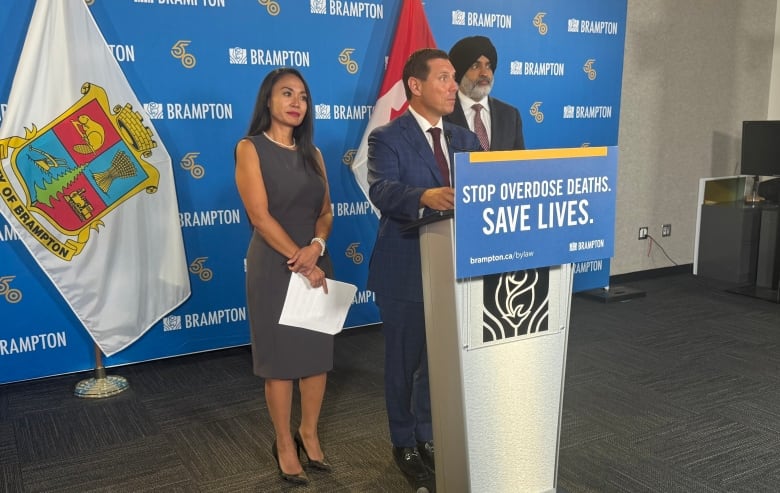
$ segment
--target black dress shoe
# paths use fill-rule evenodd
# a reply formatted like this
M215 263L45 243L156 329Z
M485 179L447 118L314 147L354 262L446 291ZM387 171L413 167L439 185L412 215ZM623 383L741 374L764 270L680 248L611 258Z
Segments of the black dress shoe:
M276 441L274 441L272 447L271 451L274 458L276 460L279 474L282 479L290 483L297 485L306 485L310 482L304 470L297 474L292 474L286 473L282 470L278 455L278 451Z
M332 472L332 466L326 461L324 456L322 460L314 460L310 458L308 453L304 445L303 440L299 432L296 431L294 438L294 440L298 448L303 451L307 461L307 466L313 469L324 472Z
M434 456L434 450L433 441L419 442L417 444L417 449L425 466L429 468L431 471L435 471Z
M393 455L394 459L402 473L416 481L424 480L430 477L430 472L423 462L417 448L413 447L393 447Z

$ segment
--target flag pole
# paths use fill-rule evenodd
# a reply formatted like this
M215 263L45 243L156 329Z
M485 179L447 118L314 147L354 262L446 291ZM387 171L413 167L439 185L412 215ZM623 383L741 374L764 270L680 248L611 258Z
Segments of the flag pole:
M104 398L113 396L122 392L128 388L129 384L124 377L115 375L107 376L106 371L102 359L102 353L98 345L94 344L96 364L95 369L95 377L82 380L76 384L74 395L81 398Z

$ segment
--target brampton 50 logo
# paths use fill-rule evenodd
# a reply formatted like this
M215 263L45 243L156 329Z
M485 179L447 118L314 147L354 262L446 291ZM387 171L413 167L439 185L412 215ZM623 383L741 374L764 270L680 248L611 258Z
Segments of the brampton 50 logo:
M267 11L270 15L275 16L280 13L280 7L278 3L274 0L258 0L259 4L266 7Z
M197 275L202 281L206 282L210 281L213 277L213 272L209 267L205 267L205 263L209 257L199 257L192 262L189 267L189 271L193 274Z
M548 26L543 20L544 16L546 16L546 12L539 12L534 16L533 20L533 24L537 29L540 35L546 35L548 31Z
M363 263L364 257L362 253L358 252L358 248L361 244L358 242L354 242L350 244L345 252L345 256L353 261L354 264L359 265Z
M583 70L587 75L589 80L595 80L597 76L597 72L596 71L593 67L594 62L595 64L595 59L588 59L583 66Z
M4 297L8 303L16 303L22 300L22 293L20 290L10 287L10 282L17 276L2 276L0 279L0 296Z
M356 50L353 48L345 48L339 55L338 61L343 65L344 65L348 73L353 74L357 73L359 67L358 66L357 62L356 62L350 58L351 54Z
M342 163L350 168L353 163L357 152L357 149L350 149L345 152L345 153L342 158Z
M171 49L171 55L175 58L180 59L183 66L186 68L190 69L194 67L196 63L196 57L190 53L186 53L186 48L190 45L191 41L189 40L180 40L175 43Z
M533 116L536 123L542 123L544 120L544 113L539 109L543 102L534 102L530 109L530 114Z
M199 155L199 152L189 152L181 159L180 164L182 168L190 172L191 176L196 179L201 179L205 174L205 168L201 165L196 163L195 160Z

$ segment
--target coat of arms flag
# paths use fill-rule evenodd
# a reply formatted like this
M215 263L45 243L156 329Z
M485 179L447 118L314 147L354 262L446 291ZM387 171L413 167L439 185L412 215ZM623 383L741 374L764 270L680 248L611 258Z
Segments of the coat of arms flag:
M190 296L190 286L179 220L171 158L108 47L84 0L37 0L14 78L0 135L0 211L104 353L109 357L133 343L158 321Z

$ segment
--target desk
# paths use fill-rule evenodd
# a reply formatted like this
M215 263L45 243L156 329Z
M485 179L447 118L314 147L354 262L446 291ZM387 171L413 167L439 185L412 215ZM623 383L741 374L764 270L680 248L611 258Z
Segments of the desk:
M761 208L761 218L757 259L756 286L760 288L764 288L777 290L780 286L778 284L780 280L780 205L776 204L764 204Z
M702 276L738 285L729 291L761 298L780 303L780 287L778 283L780 276L780 205L764 203L752 205L741 202L727 202L712 204L702 204L700 214L700 230L697 273Z
M726 203L701 204L701 215L697 274L708 278L736 284L753 284L756 278L757 260L761 215L760 208L746 205L742 202L724 202Z

